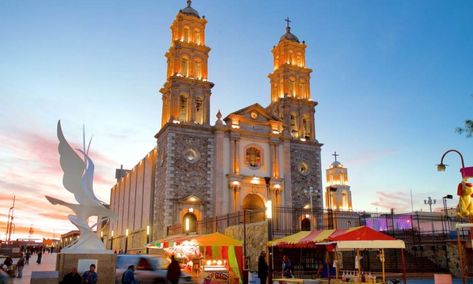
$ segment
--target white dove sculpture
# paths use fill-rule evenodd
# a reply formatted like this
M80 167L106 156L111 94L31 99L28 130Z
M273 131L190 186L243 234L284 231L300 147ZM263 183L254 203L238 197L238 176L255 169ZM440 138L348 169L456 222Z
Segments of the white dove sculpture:
M106 250L104 243L99 239L97 235L92 229L96 224L90 227L88 221L91 216L98 216L98 222L105 220L116 219L116 214L111 210L101 201L94 196L93 184L94 165L85 148L85 141L84 144L84 150L79 150L75 151L68 143L63 134L60 121L58 121L57 128L57 134L59 141L58 149L60 156L60 164L64 173L63 178L63 187L73 194L78 204L68 203L50 196L46 196L47 200L54 205L58 204L70 208L76 215L68 215L69 220L79 229L80 234L80 238L63 249L63 252L70 253L113 253L109 250ZM82 159L77 152L77 151L83 155Z

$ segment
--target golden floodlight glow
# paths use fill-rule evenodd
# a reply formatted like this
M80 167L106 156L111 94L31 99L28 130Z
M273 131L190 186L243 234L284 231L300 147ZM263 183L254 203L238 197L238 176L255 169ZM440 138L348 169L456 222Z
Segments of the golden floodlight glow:
M232 181L232 185L235 186L239 186L240 184L240 182L238 181Z
M259 178L255 176L253 176L252 180L251 178L251 183L254 184L259 184Z
M305 209L310 209L310 205L308 204L307 204L302 208Z
M196 202L197 200L197 198L192 196L188 198L188 201L192 202Z
M103 231L102 232L101 230L100 235L103 239Z
M305 218L310 218L310 215L309 214L305 214Z
M129 230L127 229L126 228L125 233L125 234L127 238L129 234Z
M172 122L175 124L180 124L180 121L178 120L173 120Z
M112 229L111 234L112 238L114 235L114 231Z
M146 234L149 235L150 233L150 227L148 224L146 227Z
M272 219L272 202L273 201L269 200L267 201L266 202L266 218L268 219Z
M274 189L278 189L277 190L281 188L281 185L279 184L275 184L274 187Z
M189 208L189 212L192 213L194 212L194 208L190 207L192 208Z

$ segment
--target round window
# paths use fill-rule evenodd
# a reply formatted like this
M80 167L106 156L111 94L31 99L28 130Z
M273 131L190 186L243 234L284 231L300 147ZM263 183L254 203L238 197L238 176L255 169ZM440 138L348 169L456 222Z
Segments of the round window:
M298 167L298 171L303 175L307 175L309 172L309 168L307 164L308 163L302 162L300 163L299 163Z
M188 162L193 163L197 161L200 157L200 156L197 150L193 149L186 149L188 150L184 151L184 157Z
M253 111L253 112L250 113L250 115L252 119L256 119L258 116L258 114L257 113Z

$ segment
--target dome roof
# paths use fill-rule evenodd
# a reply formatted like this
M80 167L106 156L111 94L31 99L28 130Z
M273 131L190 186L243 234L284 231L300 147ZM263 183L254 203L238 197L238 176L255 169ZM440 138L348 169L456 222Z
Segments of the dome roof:
M188 0L187 3L187 7L183 9L180 10L180 12L185 14L187 15L194 16L200 18L199 13L198 14L197 10L193 9L191 6L192 1L190 0Z
M342 168L343 166L339 161L335 161L329 166L332 168Z
M286 27L286 32L285 34L281 36L280 40L283 40L284 39L292 41L297 42L299 43L299 39L295 35L290 32L290 27Z

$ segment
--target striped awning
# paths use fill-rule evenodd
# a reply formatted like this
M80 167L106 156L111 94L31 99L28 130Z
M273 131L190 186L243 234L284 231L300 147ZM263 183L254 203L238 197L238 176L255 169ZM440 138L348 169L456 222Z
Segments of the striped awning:
M301 231L295 234L284 237L280 239L275 240L268 242L268 246L273 246L293 248L301 248L314 247L318 243L322 242L328 239L333 233L337 232L337 230L330 230L303 231Z
M364 245L368 248L373 248L377 247L382 248L401 248L404 246L404 242L393 238L392 237L365 226L359 226L357 227L352 227L347 229L306 231L301 231L295 234L268 242L268 246L275 246L289 248L309 248L314 247L317 245L335 245L339 248L347 248L351 246L357 248Z

